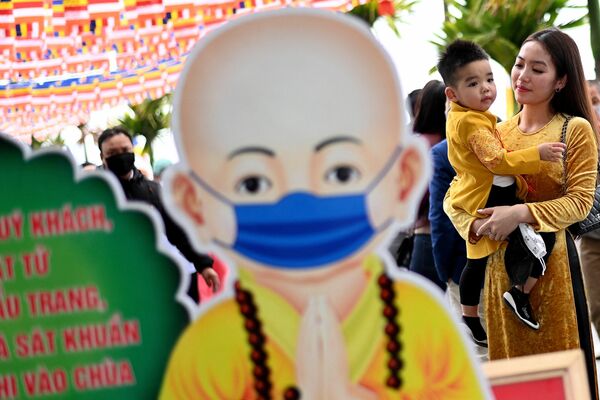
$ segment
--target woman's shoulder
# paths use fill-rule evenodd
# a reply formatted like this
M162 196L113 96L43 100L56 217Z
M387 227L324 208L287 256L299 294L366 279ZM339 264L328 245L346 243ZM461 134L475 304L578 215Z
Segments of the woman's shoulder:
M595 135L592 127L588 120L584 118L576 116L567 116L563 114L561 117L561 124L564 124L565 118L570 117L567 130L566 139L567 144L574 143L582 143L595 140Z
M591 125L587 119L581 117L575 116L570 116L569 124L569 128L576 128L588 130L592 131L592 129ZM563 117L563 121L566 117L564 114Z

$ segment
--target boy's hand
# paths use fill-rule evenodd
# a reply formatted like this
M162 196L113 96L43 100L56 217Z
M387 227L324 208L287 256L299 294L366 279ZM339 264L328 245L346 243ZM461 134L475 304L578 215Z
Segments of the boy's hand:
M561 142L552 142L550 143L545 143L538 145L538 149L540 154L540 159L544 161L557 162L563 159L563 154L566 149L566 145Z

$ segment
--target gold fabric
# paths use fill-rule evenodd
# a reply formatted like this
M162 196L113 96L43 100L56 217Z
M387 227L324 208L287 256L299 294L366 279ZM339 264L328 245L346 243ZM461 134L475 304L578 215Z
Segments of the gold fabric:
M539 173L524 176L531 189L525 201L536 221L534 226L538 231L556 232L556 242L548 262L546 272L538 281L531 294L530 299L534 313L540 324L539 332L532 330L517 319L503 302L502 294L510 287L504 264L504 246L489 258L486 277L484 298L487 326L490 360L578 348L580 346L570 272L568 262L564 229L573 223L584 218L591 208L595 186L598 156L596 139L589 123L581 118L574 118L569 122L566 142L568 155L566 183L566 192L563 196L563 181L565 176L562 163L542 162ZM508 150L524 149L545 142L559 142L564 117L557 113L546 126L535 132L523 133L518 127L519 114L498 126L502 141ZM455 208L450 210L450 218L466 233L475 218Z
M485 207L492 185L494 175L514 175L539 172L541 163L538 150L536 146L509 152L504 148L503 144L496 131L496 118L491 112L481 112L468 109L451 102L451 109L448 115L447 124L448 154L449 160L456 171L456 175L446 195L444 202L444 208L454 208L462 210L473 217L478 217L477 210ZM463 236L467 243L467 257L473 259L483 258L497 251L501 243L485 237L476 242L469 242L468 234ZM527 187L518 180L520 189ZM521 196L527 191L520 191ZM457 227L460 232L465 230Z

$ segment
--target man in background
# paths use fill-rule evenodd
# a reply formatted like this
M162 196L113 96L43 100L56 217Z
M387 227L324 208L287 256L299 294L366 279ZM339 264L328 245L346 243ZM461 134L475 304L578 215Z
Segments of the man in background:
M121 127L105 129L98 139L98 143L104 168L116 175L127 199L141 201L151 205L158 211L163 221L166 235L170 243L176 247L189 262L193 264L196 270L204 279L209 287L216 292L220 286L220 281L218 275L212 268L213 262L212 258L194 250L183 230L173 221L164 208L160 194L161 188L159 184L147 179L134 165L133 140L128 131ZM197 275L193 272L188 294L195 302L199 302Z

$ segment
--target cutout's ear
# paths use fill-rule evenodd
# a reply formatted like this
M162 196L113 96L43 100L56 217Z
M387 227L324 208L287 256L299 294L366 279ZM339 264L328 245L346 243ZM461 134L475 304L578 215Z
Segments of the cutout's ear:
M449 86L445 88L445 94L448 100L449 99L451 101L456 102L457 100L456 92L455 91L452 87Z
M398 163L398 167L400 170L398 200L403 203L406 203L414 192L416 190L420 187L420 181L423 177L423 172L425 169L425 164L421 154L415 147L408 147L399 158Z
M415 141L406 147L398 159L396 166L398 170L396 190L396 195L395 218L403 225L411 224L414 220L421 200L426 188L430 167L427 161L426 142L420 143Z
M168 205L173 212L176 220L185 231L193 243L197 238L202 245L208 245L215 240L224 243L232 244L235 238L237 230L235 222L235 213L232 207L223 205L221 201L208 194L193 179L186 170L177 169L168 171L165 180L168 189L165 197L170 201Z
M203 216L202 208L202 204L196 187L189 177L185 173L178 172L170 181L170 188L173 200L179 209L197 225L201 226L205 224L205 220Z

